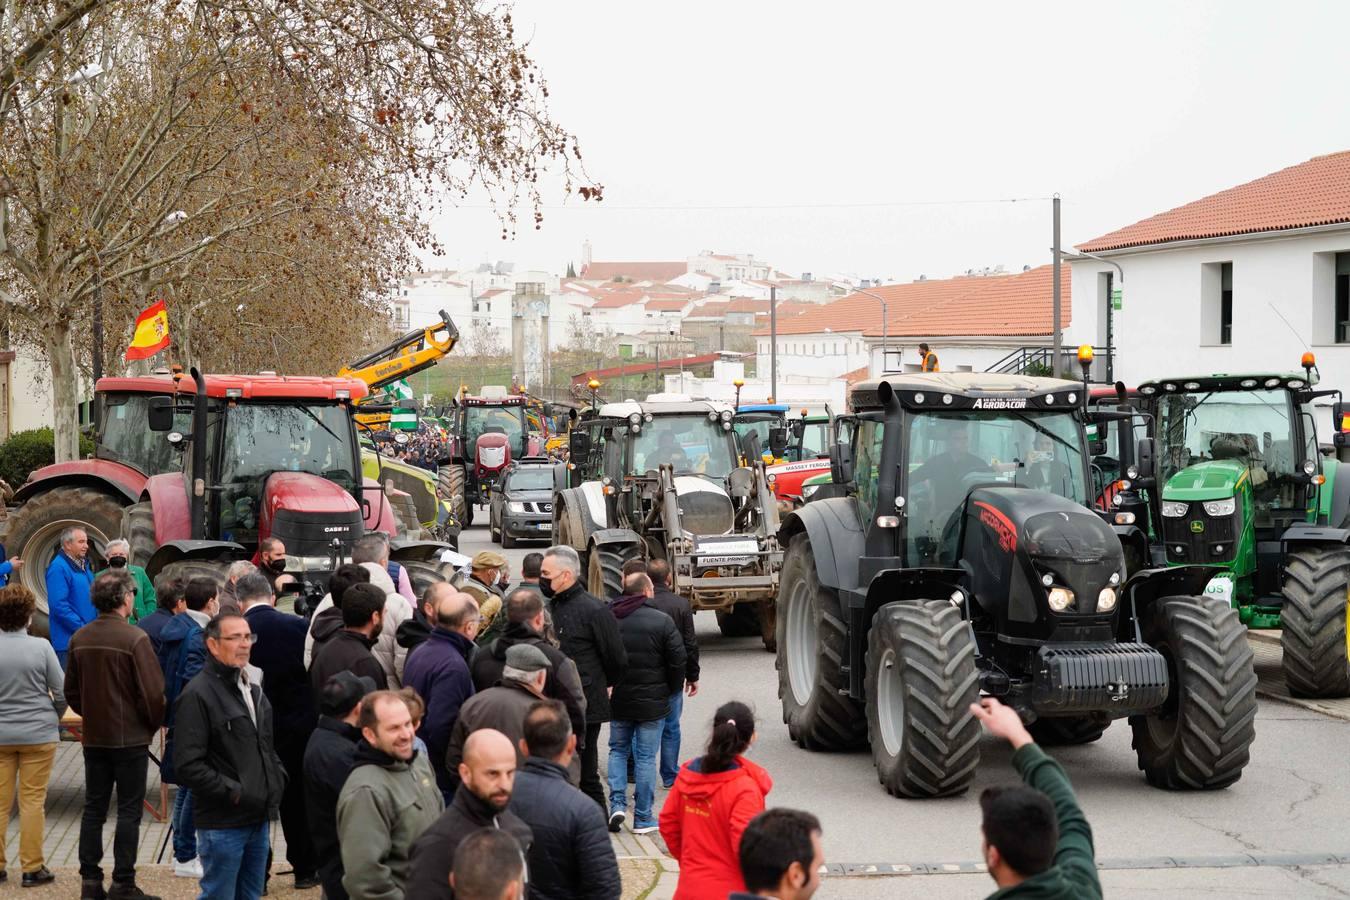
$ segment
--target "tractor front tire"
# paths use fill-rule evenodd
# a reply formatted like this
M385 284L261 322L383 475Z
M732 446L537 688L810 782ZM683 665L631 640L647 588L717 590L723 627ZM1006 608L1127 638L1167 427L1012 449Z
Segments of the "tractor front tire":
M974 645L969 627L958 610L945 600L891 602L876 610L868 637L866 688L869 737L879 780L892 796L912 798L945 797L965 792L979 764L980 726L970 708L980 697Z
M630 560L640 555L639 546L628 544L595 545L589 554L588 565L588 592L606 602L623 595L623 581L622 568Z
M838 592L822 585L816 571L809 538L804 532L791 538L781 575L776 640L776 666L778 673L778 692L791 739L804 749L837 751L860 749L867 742L866 717L862 706L848 695L848 685L840 665L847 657L847 632Z
M1099 721L1090 716L1040 718L1027 728L1037 743L1043 746L1063 746L1087 744L1099 740L1110 723Z
M453 563L436 560L407 560L393 559L406 570L415 596L419 598L419 602L428 587L435 583L448 582L453 578L456 572L456 568Z
M721 634L725 637L734 638L759 636L761 632L757 604L751 603L741 603L733 606L728 610L719 610L716 614L717 621Z
M124 508L122 515L121 534L130 544L129 563L144 568L158 546L156 535L153 510L150 501L142 501Z
M1138 764L1152 786L1172 790L1207 790L1225 788L1238 780L1249 759L1249 750L1255 736L1257 674L1254 669L1254 655L1237 612L1219 598L1174 596L1157 599L1144 622L1143 640L1163 653L1168 662L1170 686L1166 703L1154 713L1129 717Z
M34 614L33 633L47 636L47 612L46 569L59 549L61 532L68 527L79 527L85 530L90 540L89 557L100 565L105 544L121 535L124 501L109 493L88 487L61 486L32 497L10 515L5 545L8 553L25 561L16 580L35 594L38 611Z
M466 513L466 470L463 464L447 464L439 468L437 475L437 495L451 503L451 512L456 521L467 527L471 521Z
M212 578L219 585L225 585L228 563L220 563L207 560L197 560L189 559L166 564L155 577L168 580L178 578L185 583L194 578L201 577Z
M1321 547L1292 552L1286 559L1281 620L1282 670L1290 692L1293 696L1326 698L1350 696L1350 655L1347 651L1347 582L1350 578L1350 547Z

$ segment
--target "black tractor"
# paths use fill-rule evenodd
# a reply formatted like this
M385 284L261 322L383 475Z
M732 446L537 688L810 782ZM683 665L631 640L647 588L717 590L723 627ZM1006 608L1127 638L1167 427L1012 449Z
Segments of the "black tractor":
M1236 610L1202 592L1212 572L1201 567L1129 568L1126 551L1148 546L1139 526L1094 512L1084 385L1065 380L1007 375L956 373L894 376L854 387L851 415L838 423L853 436L832 450L832 489L785 518L778 536L786 551L777 604L777 664L784 719L796 743L811 750L846 750L870 744L880 781L895 796L922 798L959 794L967 788L978 765L980 731L968 707L984 693L1016 708L1042 744L1096 741L1115 718L1129 718L1139 767L1151 785L1172 789L1215 789L1236 782L1248 760L1256 712L1254 659Z

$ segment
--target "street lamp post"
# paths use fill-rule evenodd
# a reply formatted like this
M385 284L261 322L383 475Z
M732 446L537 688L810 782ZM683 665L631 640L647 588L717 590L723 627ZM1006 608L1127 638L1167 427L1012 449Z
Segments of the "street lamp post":
M882 356L882 370L884 373L886 366L886 355L888 351L888 322L887 324L888 312L887 301L881 296L859 288L855 288L854 293L861 294L877 301L881 304L883 317Z

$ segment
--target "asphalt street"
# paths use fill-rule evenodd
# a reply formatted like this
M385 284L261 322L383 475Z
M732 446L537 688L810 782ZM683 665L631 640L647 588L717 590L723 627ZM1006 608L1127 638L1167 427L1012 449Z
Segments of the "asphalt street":
M1105 890L1109 897L1260 896L1350 897L1350 762L1350 722L1262 697L1252 759L1239 782L1226 790L1205 793L1160 791L1147 785L1138 770L1127 723L1117 722L1095 744L1054 750L1068 771L1092 827ZM925 897L980 897L990 892L993 883L975 867L981 861L977 796L984 787L1016 781L1007 747L987 738L982 746L982 766L970 792L959 798L913 801L893 799L879 786L869 753L830 754L806 752L792 744L782 723L773 656L762 650L758 639L723 639L710 612L697 615L703 672L699 695L686 701L684 712L684 756L694 756L707 736L712 713L720 702L739 698L757 711L758 737L750 755L776 779L769 805L805 808L821 819L829 876L819 895L826 898ZM492 545L485 527L473 527L460 536L460 551L471 555ZM541 544L505 551L515 581L523 555Z

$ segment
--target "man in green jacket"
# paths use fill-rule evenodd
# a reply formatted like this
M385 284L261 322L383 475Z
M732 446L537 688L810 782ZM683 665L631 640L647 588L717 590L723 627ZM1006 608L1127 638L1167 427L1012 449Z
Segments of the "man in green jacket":
M1036 745L1017 712L993 698L984 698L970 709L992 735L1005 739L1014 747L1013 764L1026 786L986 789L979 798L982 811L982 850L989 872L1000 889L989 898L1033 898L1037 900L1070 900L1100 898L1102 894L1097 875L1091 829L1076 800L1068 777L1060 765Z
M411 715L400 694L386 690L367 694L363 699L357 723L363 738L357 746L353 768L340 792L337 807L337 829L344 872L343 885L350 897L365 900L401 900L405 896L413 842L440 817L444 804L432 769L425 756L414 749Z
M157 606L157 599L153 584L143 567L129 564L129 542L124 539L115 539L107 543L104 551L108 564L108 569L103 570L124 571L131 575L136 585L136 594L133 612L129 619L130 623L134 624L140 619L153 613Z

